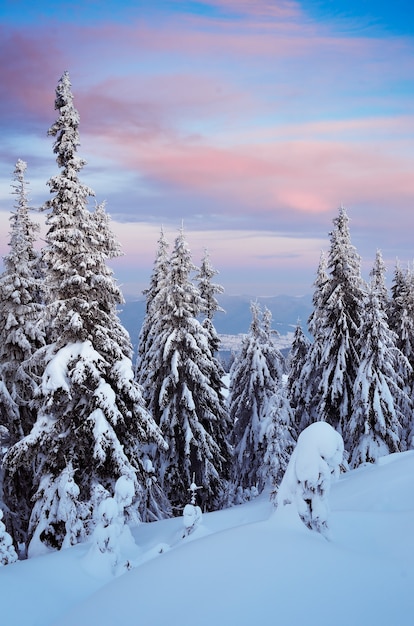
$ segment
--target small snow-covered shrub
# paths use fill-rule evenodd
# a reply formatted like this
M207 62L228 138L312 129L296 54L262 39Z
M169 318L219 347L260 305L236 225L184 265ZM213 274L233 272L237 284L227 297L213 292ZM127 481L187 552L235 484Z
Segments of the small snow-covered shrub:
M98 522L92 535L92 545L85 558L86 569L91 573L107 577L122 574L133 566L132 562L137 548L129 528L125 522L125 508L131 505L135 491L134 482L126 476L120 476L115 485L115 496L106 498L99 503L97 514Z
M0 566L6 565L17 561L17 555L13 545L12 539L9 533L6 531L5 526L2 520L3 518L3 512L0 508Z
M304 524L310 529L314 530L328 537L328 516L329 512L328 497L332 478L339 474L341 464L343 460L344 449L342 437L327 422L315 422L306 428L300 435L277 493L275 503L277 508L293 504Z
M193 481L190 486L189 490L191 493L191 499L190 503L185 505L183 512L183 523L185 528L185 532L184 537L190 534L198 527L201 522L202 518L202 512L200 507L196 503L196 496L197 490L201 489L201 487L196 485L193 478Z

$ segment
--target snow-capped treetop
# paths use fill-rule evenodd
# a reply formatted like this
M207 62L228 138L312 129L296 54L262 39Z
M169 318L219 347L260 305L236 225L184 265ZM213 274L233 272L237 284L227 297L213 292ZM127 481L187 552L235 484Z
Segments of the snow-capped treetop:
M168 251L169 245L165 237L162 227L158 243L158 247L150 280L150 286L142 292L146 297L146 313L139 334L137 356L135 372L137 381L142 385L143 389L144 398L148 400L147 387L146 381L151 371L153 358L152 357L152 345L155 339L154 330L156 322L164 313L166 302L162 297L158 298L158 294L166 289L169 272L169 256Z
M202 305L203 311L208 319L212 320L216 312L225 312L219 304L216 298L216 294L224 293L224 289L221 285L212 283L212 280L219 272L213 268L210 259L209 253L207 249L205 249L199 270L196 276L198 282L198 286L203 303Z
M79 114L74 106L70 80L68 71L65 71L62 76L56 88L55 109L59 111L59 116L55 123L48 129L48 135L56 137L53 149L57 156L57 162L60 167L64 167L68 174L72 170L78 173L87 162L76 156L77 149L80 144L79 133L78 129L80 120Z
M327 261L326 254L322 251L320 255L316 278L314 282L313 305L314 308L308 320L308 328L313 337L316 338L318 332L319 322L324 305L329 284L329 277L327 271Z
M371 279L370 282L370 288L372 292L374 292L378 300L378 303L385 312L387 312L389 303L388 292L386 285L385 279L386 267L380 250L377 250L374 264L370 274Z

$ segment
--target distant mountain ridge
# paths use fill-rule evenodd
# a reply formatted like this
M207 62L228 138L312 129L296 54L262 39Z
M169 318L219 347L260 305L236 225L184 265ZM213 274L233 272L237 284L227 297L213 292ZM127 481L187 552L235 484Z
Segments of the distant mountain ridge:
M265 305L272 313L273 319L272 328L278 331L280 335L286 335L293 332L299 319L305 333L307 331L307 321L312 309L312 295L296 296L281 295L266 297L257 297L246 295L233 296L222 294L217 299L226 313L217 313L214 319L215 328L219 334L230 335L244 334L248 332L251 321L250 302L257 301L264 309ZM120 318L122 323L129 332L134 348L136 348L140 329L145 315L145 298L143 297L127 301L120 311Z

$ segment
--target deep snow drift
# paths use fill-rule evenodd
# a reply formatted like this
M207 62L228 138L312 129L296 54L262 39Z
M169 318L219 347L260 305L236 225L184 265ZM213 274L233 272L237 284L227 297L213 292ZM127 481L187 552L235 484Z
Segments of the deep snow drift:
M284 626L301 624L323 626L412 625L414 601L414 451L382 458L378 464L359 468L340 477L330 491L330 540L306 528L292 508L284 507L275 513L267 493L252 502L223 511L203 515L201 525L186 538L182 517L133 528L136 545L134 559L138 566L117 578L110 577L91 561L90 543L0 568L0 623L9 626L78 626L126 624L148 626L175 624L182 626L220 626L276 623Z

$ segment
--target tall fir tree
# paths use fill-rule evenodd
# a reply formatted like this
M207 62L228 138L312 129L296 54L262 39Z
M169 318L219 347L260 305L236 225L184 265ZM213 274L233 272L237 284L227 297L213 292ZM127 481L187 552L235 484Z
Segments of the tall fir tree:
M304 394L300 384L302 381L302 375L306 366L311 344L310 340L303 332L300 322L298 321L295 331L288 359L288 374L286 386L286 392L291 407L294 412L294 425L296 437L301 430L301 423L305 408L303 404Z
M381 456L400 451L401 447L401 430L405 412L410 411L410 399L404 391L404 381L401 375L402 370L408 371L410 367L408 362L396 346L397 336L388 326L387 317L387 302L385 282L385 267L381 253L377 252L375 263L371 275L371 283L364 310L357 348L360 355L360 360L354 387L351 417L344 427L344 437L348 443L348 451L351 455L350 462L351 468L365 462L374 462Z
M27 369L33 353L45 343L42 319L43 306L42 299L42 281L39 275L39 255L33 248L40 226L32 220L29 213L27 182L25 181L26 163L19 159L16 164L14 174L13 192L17 197L15 209L11 216L10 251L4 258L4 271L0 279L0 424L8 430L8 441L10 445L14 444L30 431L36 418L30 404L33 398L36 385Z
M266 484L266 476L264 459L268 445L269 432L275 434L271 425L275 418L275 395L279 393L282 385L283 358L272 337L270 311L266 308L261 319L261 308L258 303L252 302L251 307L252 319L249 331L242 343L241 349L232 366L230 373L229 411L231 420L234 425L230 440L234 447L232 474L232 485L236 500L240 500L240 492L248 494L252 488L260 493Z
M409 362L410 368L409 372L403 365L403 370L397 372L404 379L404 388L407 395L412 399L414 392L414 272L410 266L404 272L399 263L397 263L395 269L394 278L391 290L392 296L389 305L389 320L390 328L397 334L396 345ZM401 445L403 450L414 448L414 416L412 408L407 407L404 413L404 417L402 427L402 436Z
M295 422L298 433L312 423L319 420L319 410L321 371L321 362L326 336L328 336L325 326L324 308L329 286L329 280L326 254L321 252L316 278L314 282L313 309L308 321L308 328L313 340L307 350L306 357L300 366L299 362L297 367L288 377L289 398L295 411Z
M328 281L323 288L320 308L321 312L318 318L313 318L311 327L318 325L318 335L319 365L318 374L319 378L316 414L318 420L326 421L342 433L351 415L353 390L359 364L358 340L366 291L366 286L361 276L360 265L360 258L351 242L349 227L349 220L345 208L341 206L338 217L334 219L334 228L330 235L331 244L328 259ZM346 450L348 442L344 441Z
M144 397L148 401L150 389L147 380L151 378L154 364L152 357L152 345L155 339L154 329L156 320L163 312L158 309L164 305L157 296L161 291L165 290L169 271L169 245L165 237L162 227L158 243L158 247L151 277L149 287L143 292L146 298L146 310L144 319L139 333L138 346L135 374L137 381L142 385ZM153 301L157 302L156 307Z
M270 487L272 492L272 497L275 497L286 470L298 436L295 421L295 416L288 397L286 388L282 384L276 390L269 402L268 423L264 438L265 442L265 449L262 466L259 472L259 476L263 483Z
M147 382L148 406L155 418L169 447L168 451L157 450L154 456L154 466L159 468L161 483L176 513L186 502L188 485L192 482L194 474L196 483L202 487L199 498L203 507L208 510L216 509L221 505L228 478L230 451L225 435L226 415L222 399L212 384L215 374L214 358L211 352L209 334L197 318L201 312L202 300L199 292L192 280L192 272L196 269L191 260L191 254L181 229L172 251L167 281L154 300L154 309L157 313L153 329L154 338L148 358L152 361L151 375Z
M219 272L212 266L208 251L205 249L200 267L195 277L197 282L201 298L201 309L202 325L208 334L210 350L212 355L212 365L209 383L222 405L222 414L226 416L226 423L221 424L223 431L219 436L228 438L231 428L231 422L228 414L226 400L224 396L225 386L223 382L225 371L218 357L220 346L220 339L213 322L216 313L224 313L224 309L219 305L216 295L224 293L224 287L212 281Z
M36 414L31 404L36 388L36 382L31 373L31 357L45 343L42 316L43 309L39 254L33 249L39 227L31 218L29 212L27 183L24 178L27 167L25 162L18 160L14 172L13 193L16 197L15 211L11 214L10 251L4 258L4 271L0 278L0 398L1 454L28 433L36 420ZM7 505L3 505L6 523L12 532L19 527L19 517L11 511ZM3 464L0 460L0 500L3 500ZM30 505L28 503L24 512L27 517ZM18 491L22 487L17 485ZM23 510L25 505L22 499Z
M49 131L55 138L54 149L61 172L48 181L52 197L46 204L48 228L43 256L46 269L50 331L49 344L36 354L40 381L35 402L37 421L30 434L11 448L5 458L5 492L9 507L23 517L18 540L24 540L26 532L30 555L79 541L93 529L95 511L100 501L113 493L115 482L122 475L134 483L134 501L127 513L136 519L146 479L140 446L152 440L165 447L160 431L145 408L140 389L133 379L130 338L118 319L117 306L124 300L106 260L119 252L102 205L93 214L87 209L88 197L93 196L93 191L79 181L79 173L86 162L77 156L79 116L74 106L69 75L65 72L57 85L55 107L60 115ZM27 508L32 511L28 520L24 514Z

